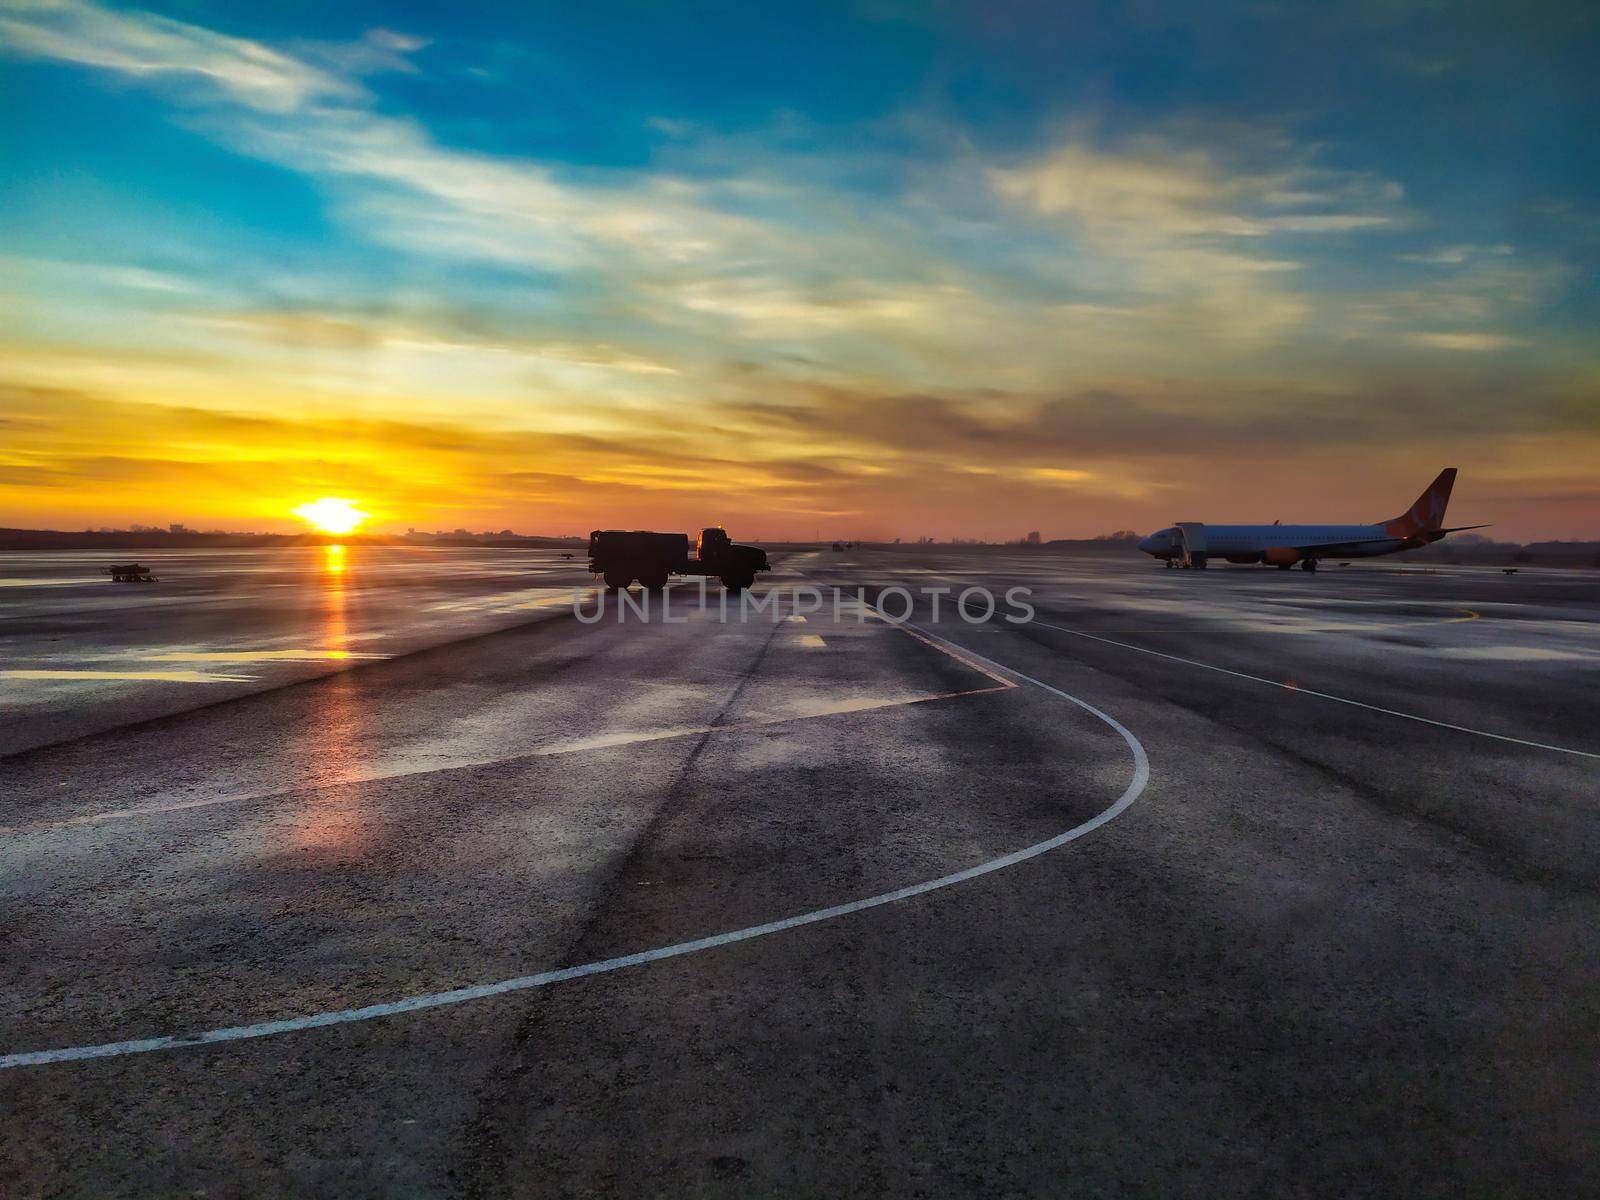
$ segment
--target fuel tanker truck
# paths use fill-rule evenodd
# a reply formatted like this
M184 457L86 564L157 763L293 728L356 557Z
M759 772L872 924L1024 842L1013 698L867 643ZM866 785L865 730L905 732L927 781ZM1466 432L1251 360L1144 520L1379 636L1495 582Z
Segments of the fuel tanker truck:
M623 589L636 579L644 589L661 589L672 575L718 577L727 591L736 592L752 586L757 572L771 569L764 549L733 543L721 526L702 529L691 558L688 535L647 531L593 530L589 543L589 569L602 576L608 589Z

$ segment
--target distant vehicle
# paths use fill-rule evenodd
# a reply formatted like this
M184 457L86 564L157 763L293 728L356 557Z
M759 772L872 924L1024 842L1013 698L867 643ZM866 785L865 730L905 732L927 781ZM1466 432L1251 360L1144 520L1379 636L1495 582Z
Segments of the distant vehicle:
M1316 571L1320 558L1335 556L1343 558L1371 557L1413 549L1435 542L1452 532L1487 527L1483 525L1443 528L1442 523L1458 469L1445 468L1404 515L1374 525L1208 525L1196 522L1182 522L1148 536L1138 543L1139 549L1165 561L1165 566L1205 568L1209 558L1218 557L1235 564L1268 563L1286 571L1297 563L1306 571Z
M732 543L722 527L708 527L702 530L691 559L687 535L647 531L593 530L589 542L590 571L602 575L608 588L623 589L636 579L645 589L654 590L665 587L671 575L717 576L727 590L735 593L753 585L757 572L771 570L765 551L760 548Z
M157 581L153 574L152 568L138 563L114 564L102 569L111 576L112 582L131 583L153 583Z
M831 548L835 552L841 552L846 548L844 543L834 541Z

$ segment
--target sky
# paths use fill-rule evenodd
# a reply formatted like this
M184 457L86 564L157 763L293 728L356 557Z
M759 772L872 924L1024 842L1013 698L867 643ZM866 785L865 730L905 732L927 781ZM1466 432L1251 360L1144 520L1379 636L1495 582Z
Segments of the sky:
M719 522L739 537L1073 537L1188 520L1381 520L1401 512L1444 465L1462 470L1449 517L1515 540L1600 537L1600 13L1592 3L1279 2L702 4L172 2L132 8L78 0L0 0L0 525L63 528L144 523L286 531L307 499L348 496L376 515L374 527L568 533L615 526L689 530Z

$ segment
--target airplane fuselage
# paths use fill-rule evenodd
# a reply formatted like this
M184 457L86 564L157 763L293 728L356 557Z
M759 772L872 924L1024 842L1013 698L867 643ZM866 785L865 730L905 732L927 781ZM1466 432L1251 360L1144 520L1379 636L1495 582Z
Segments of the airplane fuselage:
M1203 567L1211 557L1239 564L1262 563L1287 568L1297 564L1313 572L1322 558L1351 558L1381 556L1427 545L1454 531L1442 525L1457 469L1445 468L1405 513L1386 522L1318 525L1214 525L1184 521L1143 538L1137 548L1172 565Z
M1316 557L1369 557L1395 553L1424 545L1438 539L1425 532L1407 537L1393 537L1382 524L1314 525L1204 525L1207 553L1213 558L1239 563L1273 562L1290 556L1276 552L1294 551L1295 559L1314 548ZM1172 559L1183 554L1175 526L1155 533L1139 542L1139 548L1157 558Z

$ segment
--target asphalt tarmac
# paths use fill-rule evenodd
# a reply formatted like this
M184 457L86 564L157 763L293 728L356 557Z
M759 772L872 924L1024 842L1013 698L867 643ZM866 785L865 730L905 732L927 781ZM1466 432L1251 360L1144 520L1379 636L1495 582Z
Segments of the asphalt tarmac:
M94 576L95 555L6 555L0 570L0 1196L1162 1195L1571 1197L1600 1191L1600 576L1593 572L1421 569L1393 559L1319 571L1165 571L1146 558L1087 559L1041 551L912 547L777 554L747 621L716 586L675 590L672 618L578 620L572 593L597 603L581 564L548 552L351 550L191 554L156 563L159 585L115 585ZM951 595L979 586L1001 597L991 620L962 620ZM1011 587L1030 588L1031 621L1006 621Z

